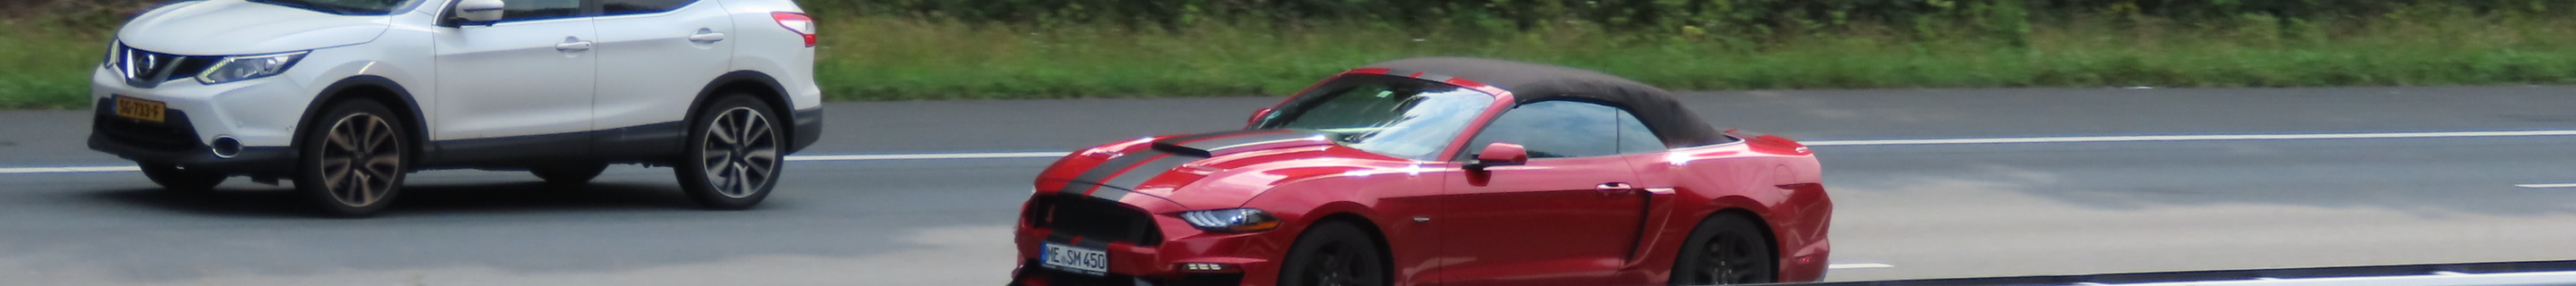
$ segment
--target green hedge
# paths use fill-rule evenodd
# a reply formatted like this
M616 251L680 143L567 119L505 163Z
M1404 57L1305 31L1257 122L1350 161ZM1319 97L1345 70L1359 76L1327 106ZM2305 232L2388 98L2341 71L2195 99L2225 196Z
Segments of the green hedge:
M823 26L816 75L826 95L835 100L891 100L1273 95L1293 92L1323 76L1369 62L1430 55L1507 58L1595 69L1676 90L1943 87L2256 87L2394 85L2576 84L2576 9L2567 0L2237 0L1736 0L1465 1L1461 0L906 0L804 1ZM127 16L157 2L141 0L0 1L0 68L0 108L77 108L87 91L86 70L96 66L108 32Z
M2424 5L2452 6L2482 11L2546 13L2553 5L2570 6L2559 0L2381 0L2359 1L2333 0L1413 0L1391 1L1347 0L894 0L832 1L810 0L804 3L812 7L828 7L878 15L940 15L974 21L1014 22L1048 20L1182 22L1205 17L1259 17L1275 19L1351 19L1407 22L1504 20L1524 24L1540 21L1572 19L1642 25L1713 25L1784 26L1841 21L1905 22L1928 17L1956 16L1980 6L2005 7L2059 13L2109 11L2167 18L2223 18L2252 13L2289 17L2325 17L2377 15Z
M874 16L924 16L976 22L1031 23L1035 22L1118 23L1185 25L1207 20L1244 20L1282 22L1317 20L1355 20L1419 25L1506 27L1527 30L1551 21L1584 21L1622 28L1675 28L1687 26L1757 35L1804 30L1829 29L1859 23L1905 26L1965 23L2006 31L2023 30L2031 18L2058 18L2092 16L2125 16L2183 20L2224 20L2250 15L2309 20L2380 16L2431 7L2462 9L2481 14L2567 14L2576 4L2561 0L1986 0L1413 0L1391 1L1349 0L888 0L838 1L808 0L807 6Z
M945 19L976 23L1109 23L1176 27L1210 21L1246 21L1294 24L1316 21L1362 21L1419 26L1502 28L1530 30L1552 23L1579 21L1623 29L1679 29L1690 27L1712 33L1758 37L1805 31L1830 30L1860 24L1908 27L1967 25L2010 34L2026 31L2033 19L2062 21L2074 17L2117 17L2150 18L2185 22L2228 21L2249 16L2307 21L2400 17L2437 10L2485 15L2536 15L2550 18L2576 15L2576 2L2561 0L800 0L813 13L840 16L891 16ZM119 18L168 0L0 0L0 18L44 17L71 26L114 26Z

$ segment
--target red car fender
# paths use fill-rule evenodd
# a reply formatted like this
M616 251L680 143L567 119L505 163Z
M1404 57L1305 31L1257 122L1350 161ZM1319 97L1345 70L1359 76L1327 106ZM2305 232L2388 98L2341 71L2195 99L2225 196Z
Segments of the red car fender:
M1276 257L1281 260L1270 264L1269 267L1279 267L1285 260L1287 249L1293 246L1297 238L1305 231L1328 217L1347 215L1359 217L1368 224L1358 226L1382 234L1386 232L1381 227L1390 222L1380 220L1373 210L1356 202L1342 201L1327 202L1320 205L1302 206L1295 206L1296 202L1286 202L1271 204L1257 202L1244 206L1267 211L1283 220L1283 224L1277 229L1268 231L1259 236L1253 244L1278 246L1278 253L1261 253L1262 257ZM1269 269L1265 272L1276 273L1277 269ZM1382 243L1386 238L1380 237Z
M1269 232L1285 239L1280 245L1286 245L1306 229L1326 218L1337 215L1356 215L1372 225L1361 226L1381 233L1385 231L1382 227L1395 222L1384 218L1370 205L1358 202L1341 200L1329 201L1314 201L1306 199L1319 198L1347 198L1356 196L1348 194L1319 194L1309 195L1302 194L1291 196L1278 196L1270 195L1258 196L1246 203L1243 207L1261 209L1283 220L1283 224L1277 229ZM1271 194L1283 192L1348 192L1350 191L1316 190L1299 190L1292 184L1264 193Z
M1262 238L1284 249L1294 244L1296 239L1306 230L1330 217L1351 216L1358 218L1367 224L1360 227L1373 233L1387 255L1393 275L1416 279L1397 279L1401 281L1432 281L1419 276L1430 270L1428 261L1436 254L1421 244L1430 241L1408 242L1406 238L1425 239L1429 237L1416 234L1420 229L1406 217L1388 212L1406 210L1387 210L1390 206L1381 202L1385 199L1355 194L1359 188L1346 188L1337 185L1344 183L1361 184L1369 181L1342 181L1329 178L1311 178L1307 179L1294 179L1248 202L1243 206L1268 211L1284 221L1280 229L1270 231ZM1317 200L1325 198L1365 198L1361 200ZM1425 176L1436 175L1426 171Z

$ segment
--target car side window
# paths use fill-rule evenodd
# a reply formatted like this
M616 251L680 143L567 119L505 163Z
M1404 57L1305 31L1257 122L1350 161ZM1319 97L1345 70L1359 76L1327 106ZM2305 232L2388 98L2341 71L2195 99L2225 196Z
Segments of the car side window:
M599 0L604 15L646 14L670 11L689 5L698 0Z
M582 16L582 0L512 0L504 2L502 21L517 21L577 17Z
M1620 154L1631 154L1660 152L1668 149L1661 139L1632 114L1624 110L1615 111L1618 128L1618 148Z
M1619 109L1594 103L1574 101L1542 101L1521 105L1504 113L1490 122L1462 153L1462 158L1472 158L1488 144L1499 142L1523 145L1532 159L1601 156L1619 154L1617 118Z

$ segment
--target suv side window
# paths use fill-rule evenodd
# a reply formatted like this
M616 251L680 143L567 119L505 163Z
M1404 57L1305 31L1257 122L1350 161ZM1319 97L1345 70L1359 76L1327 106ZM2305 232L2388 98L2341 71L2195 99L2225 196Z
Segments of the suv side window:
M670 11L686 6L698 0L600 0L604 15L649 14Z
M1521 105L1506 112L1490 122L1462 153L1462 158L1472 158L1487 145L1497 142L1521 144L1532 159L1600 156L1620 154L1618 129L1616 119L1620 111L1616 108L1587 102L1571 101L1542 101Z
M1668 149L1661 139L1633 115L1624 110L1617 110L1616 117L1618 128L1618 148L1620 154L1631 154L1660 152Z
M582 0L512 0L504 2L503 16L501 21L516 21L579 17L582 13Z

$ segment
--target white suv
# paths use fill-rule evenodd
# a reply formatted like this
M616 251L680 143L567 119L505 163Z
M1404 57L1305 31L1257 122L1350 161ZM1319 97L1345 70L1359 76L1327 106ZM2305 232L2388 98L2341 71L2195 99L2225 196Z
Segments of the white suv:
M92 75L96 118L89 147L136 161L151 180L171 190L206 190L234 175L265 183L286 179L328 214L355 215L378 213L398 194L407 172L428 169L528 170L549 183L584 184L610 164L673 165L685 191L702 206L740 210L760 203L778 179L783 156L811 144L820 133L820 92L813 79L815 24L792 0L201 0L171 3L137 16L118 32L105 63Z

